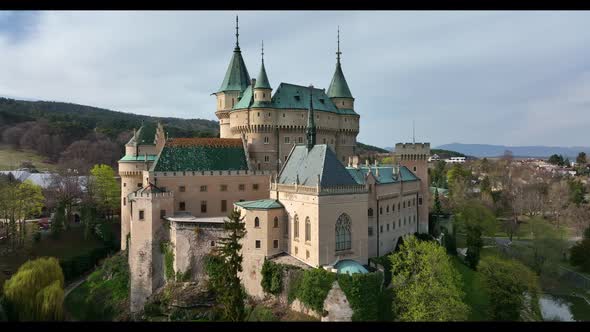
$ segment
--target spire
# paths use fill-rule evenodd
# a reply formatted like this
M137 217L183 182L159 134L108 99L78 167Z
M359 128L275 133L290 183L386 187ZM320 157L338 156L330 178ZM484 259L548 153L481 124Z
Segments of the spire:
M307 131L306 135L307 137L307 150L311 150L316 143L316 128L314 119L313 104L313 85L310 85L309 88L310 99L310 103L308 112Z
M239 47L239 22L237 14L236 16L236 45L235 49L237 50L241 49Z
M236 45L231 59L225 75L224 79L218 92L233 91L238 91L243 92L250 84L250 77L244 61L242 57L239 45L239 31L238 18L236 15Z
M269 82L266 72L264 64L264 45L262 41L262 49L261 53L262 63L260 71L254 87L256 89L272 89Z
M340 58L342 53L340 50L340 45L339 28L338 26L337 45L337 53L336 51L337 59L336 69L335 71L332 80L328 89L327 94L330 98L353 98L341 68L341 63Z

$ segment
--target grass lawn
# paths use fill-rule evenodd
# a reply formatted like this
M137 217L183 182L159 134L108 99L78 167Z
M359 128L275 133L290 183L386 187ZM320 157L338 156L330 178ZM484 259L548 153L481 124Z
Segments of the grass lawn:
M463 290L465 294L464 301L471 309L468 319L470 321L482 321L489 320L487 312L489 305L489 298L484 288L483 282L478 273L472 270L463 263L461 261L458 257L454 256L452 258L452 262L456 269L460 272L463 283Z
M25 150L19 151L15 150L8 145L0 144L0 170L12 170L18 168L21 163L25 161L30 161L36 166L39 171L52 171L56 169L56 166L57 165L45 162L45 158L39 155L35 152L30 150Z

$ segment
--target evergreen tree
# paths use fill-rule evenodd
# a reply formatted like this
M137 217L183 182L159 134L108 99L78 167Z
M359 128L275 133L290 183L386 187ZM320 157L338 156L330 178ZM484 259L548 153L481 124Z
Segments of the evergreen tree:
M239 278L238 273L242 271L242 262L243 258L240 252L243 245L239 242L246 234L245 226L238 210L234 209L229 216L229 220L225 220L224 229L228 235L220 240L221 246L219 254L222 260L223 268L224 273L217 276L222 281L213 281L218 285L217 289L219 301L223 309L223 316L224 320L235 321L243 321L245 314L245 309L244 305L245 295Z
M65 210L65 206L61 203L57 208L53 219L51 223L51 236L54 238L59 238L60 234L64 231L65 218L66 218Z
M438 188L435 189L434 200L434 204L433 211L437 218L438 220L438 215L442 213L442 207L439 196Z
M482 203L475 200L467 201L458 208L458 212L456 216L457 221L456 226L464 230L466 234L467 250L467 255L466 259L469 266L475 270L479 261L480 255L480 251L483 245L482 236L484 234L492 235L495 234L496 228L496 219L493 213Z

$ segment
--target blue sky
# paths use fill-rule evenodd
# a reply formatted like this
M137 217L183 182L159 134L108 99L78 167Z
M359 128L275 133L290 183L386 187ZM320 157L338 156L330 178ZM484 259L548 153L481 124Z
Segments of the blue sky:
M393 146L396 142L412 140L412 120L416 121L416 140L431 142L433 146L452 142L518 145L588 146L590 122L590 12L546 11L419 11L379 11L285 12L281 11L207 12L65 12L0 12L0 96L71 102L148 115L215 119L215 99L211 95L221 83L235 43L234 16L240 15L240 44L250 75L256 77L260 68L260 42L264 40L266 69L272 86L276 88L280 82L328 87L335 67L336 29L340 26L343 70L356 101L356 110L361 116L360 142L381 146Z

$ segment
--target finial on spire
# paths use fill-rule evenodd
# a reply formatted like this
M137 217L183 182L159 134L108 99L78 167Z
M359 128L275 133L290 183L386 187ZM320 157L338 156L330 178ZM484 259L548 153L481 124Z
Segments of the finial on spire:
M264 63L264 43L262 39L261 55L262 61L262 63Z
M340 44L339 31L339 27L338 25L337 42L337 53L336 51L337 57L337 61L340 62L340 56L342 53L340 50Z
M413 138L413 144L415 144L415 120L413 120L413 135L412 140Z
M237 14L236 17L236 48L239 48L239 22Z

